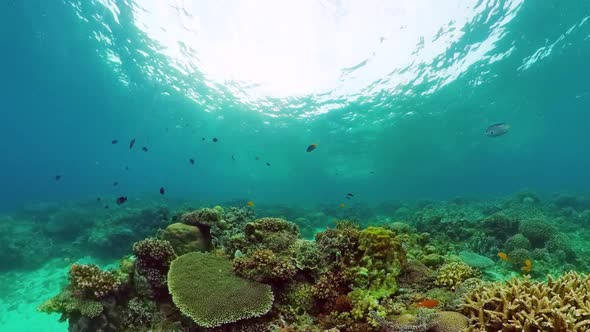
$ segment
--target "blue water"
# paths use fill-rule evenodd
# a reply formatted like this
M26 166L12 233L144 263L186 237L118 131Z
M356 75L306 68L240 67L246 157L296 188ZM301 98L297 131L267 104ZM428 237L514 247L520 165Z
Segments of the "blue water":
M128 196L130 200L153 199L163 203L186 200L206 204L235 200L249 200L261 205L278 203L289 206L339 205L345 192L353 192L360 203L407 199L503 196L525 188L541 193L587 191L590 184L589 126L590 84L590 2L581 0L456 1L443 6L434 1L358 4L344 1L309 1L301 6L291 2L282 12L279 5L242 1L204 2L85 0L76 1L6 0L0 3L1 56L0 120L0 180L2 191L0 209L9 212L31 203L94 200L97 196L112 203L117 196ZM502 121L511 125L508 135L492 138L483 135L487 126ZM306 147L317 142L317 150L307 154ZM138 141L132 150L127 146L133 137ZM161 186L167 191L164 197L157 192Z

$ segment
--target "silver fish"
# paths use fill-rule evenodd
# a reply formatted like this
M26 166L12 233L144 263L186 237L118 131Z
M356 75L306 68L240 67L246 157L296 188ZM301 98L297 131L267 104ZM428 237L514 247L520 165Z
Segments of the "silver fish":
M510 127L508 124L504 123L498 123L496 124L491 125L485 130L485 135L489 137L497 137L505 134L509 131Z

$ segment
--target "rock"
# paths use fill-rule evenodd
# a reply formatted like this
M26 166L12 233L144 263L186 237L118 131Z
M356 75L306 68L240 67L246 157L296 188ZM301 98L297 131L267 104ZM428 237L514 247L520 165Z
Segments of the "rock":
M209 246L208 240L206 238L198 227L181 223L175 223L170 225L159 234L161 238L170 242L175 251L179 256L190 252L201 251L206 251Z

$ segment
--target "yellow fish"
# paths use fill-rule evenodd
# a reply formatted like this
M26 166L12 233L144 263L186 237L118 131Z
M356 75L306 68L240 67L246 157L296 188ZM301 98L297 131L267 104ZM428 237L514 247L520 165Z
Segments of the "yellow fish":
M342 202L339 206L341 207L339 208L344 208L345 206L344 202L343 204Z
M525 273L529 273L531 271L532 267L532 263L530 259L528 259L524 261L524 266L520 269Z
M503 252L500 252L497 254L500 259L504 261L508 261L509 259L507 254Z
M254 206L254 202L250 201L248 201L247 204L249 207L253 207Z

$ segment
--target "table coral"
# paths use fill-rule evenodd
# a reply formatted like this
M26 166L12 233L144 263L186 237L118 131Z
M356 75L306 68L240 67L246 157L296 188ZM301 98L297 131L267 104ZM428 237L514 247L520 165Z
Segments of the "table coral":
M173 301L183 314L189 317L200 326L209 328L263 315L269 311L274 299L270 286L243 279L234 275L232 269L231 262L224 258L196 252L180 256L172 262L168 275L168 285Z

